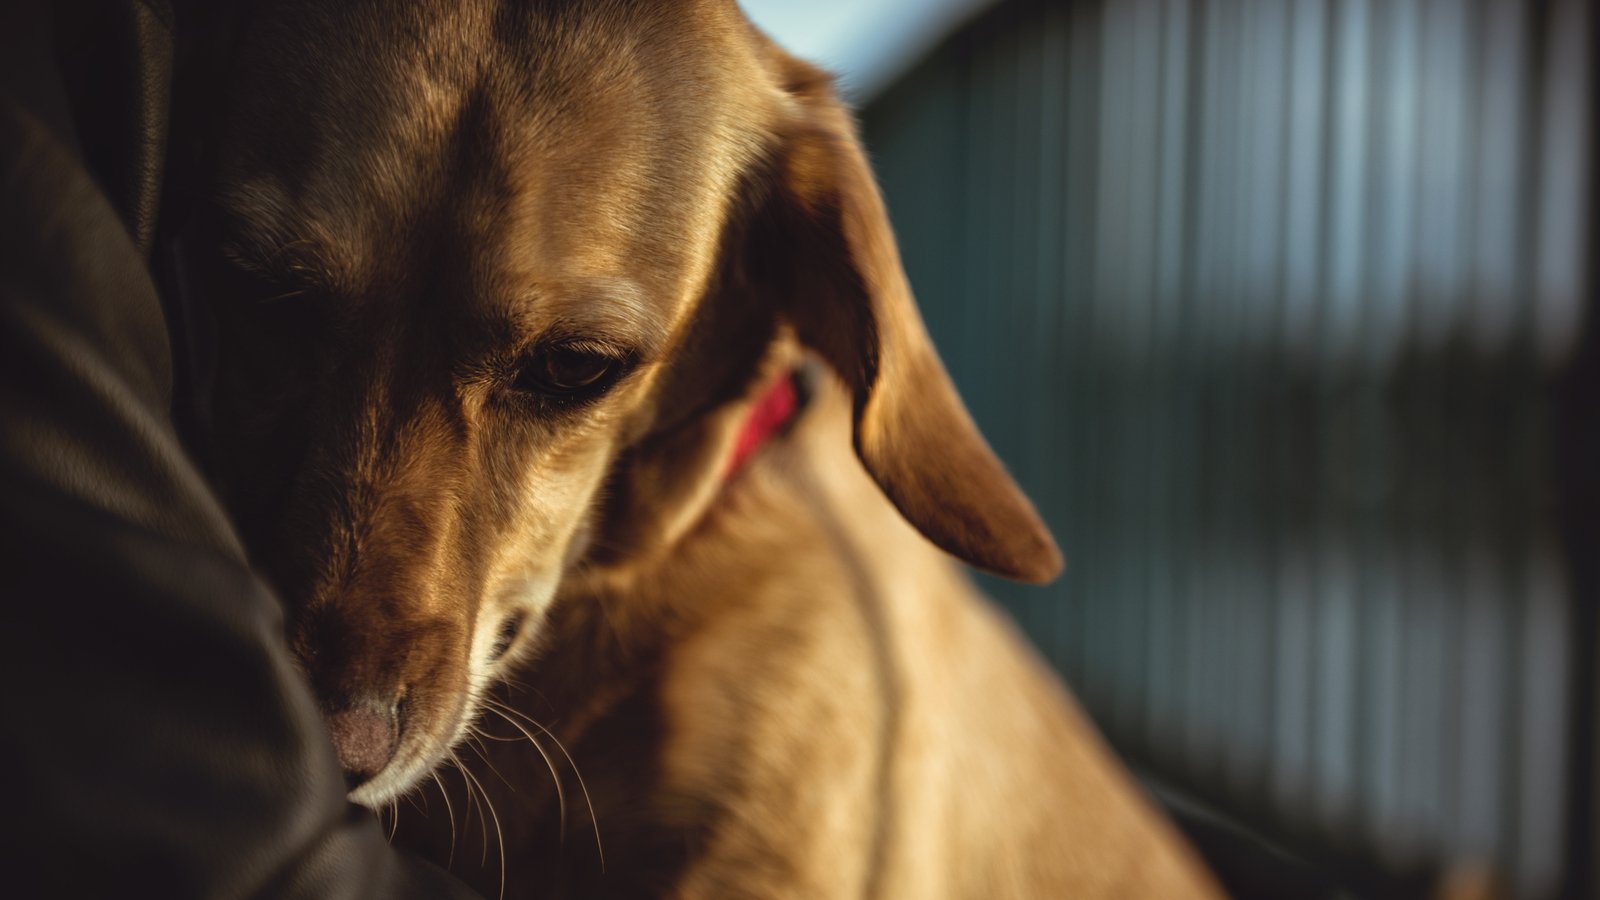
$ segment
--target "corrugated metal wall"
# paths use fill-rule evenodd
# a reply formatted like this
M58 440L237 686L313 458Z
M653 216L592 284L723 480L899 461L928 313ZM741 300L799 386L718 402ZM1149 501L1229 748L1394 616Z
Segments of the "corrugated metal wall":
M1149 1L1064 4L1008 3L976 23L864 112L865 129L928 325L981 425L1049 519L1070 559L1064 579L1043 592L990 583L1120 746L1154 775L1270 834L1396 873L1465 859L1493 860L1522 897L1545 897L1582 880L1574 854L1592 849L1573 791L1591 786L1592 737L1572 710L1588 689L1592 597L1577 597L1559 509L1570 487L1558 466L1563 394L1590 301L1592 34L1588 3L1316 0L1190 3Z

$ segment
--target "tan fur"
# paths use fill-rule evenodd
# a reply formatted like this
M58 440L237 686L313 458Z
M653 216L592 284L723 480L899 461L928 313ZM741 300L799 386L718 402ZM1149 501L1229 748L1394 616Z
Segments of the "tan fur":
M397 711L398 753L351 796L375 808L411 790L454 751L485 708L504 719L461 765L493 802L494 827L479 808L482 856L454 852L472 818L459 792L401 820L401 838L494 891L503 862L508 896L923 897L1208 895L1209 882L1117 766L1060 686L931 541L977 565L1029 581L1053 578L1061 560L1046 530L976 431L923 332L865 156L824 75L778 51L726 1L462 3L273 5L251 25L234 88L239 105L219 144L214 210L195 237L223 332L215 428L219 476L262 564L286 598L292 646L330 713L352 703ZM732 442L753 401L775 378L815 359L831 368L795 425L724 484ZM575 343L629 360L614 386L564 407L525 387L551 349Z
M965 576L879 499L870 479L844 455L839 437L847 423L844 399L830 391L782 453L730 497L702 551L720 557L712 563L681 562L713 584L732 571L751 584L772 578L770 559L784 559L782 582L731 601L673 649L663 694L673 735L667 745L666 791L714 797L731 809L685 877L681 896L720 896L729 881L756 897L860 896L933 897L1182 896L1201 892L1193 863L1135 791L1070 700L1004 621L974 595ZM790 867L740 866L762 844ZM676 593L694 597L714 588L680 584Z

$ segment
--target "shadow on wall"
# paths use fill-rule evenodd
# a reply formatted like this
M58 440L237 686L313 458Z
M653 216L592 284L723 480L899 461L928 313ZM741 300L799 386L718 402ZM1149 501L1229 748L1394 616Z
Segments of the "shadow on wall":
M1370 895L1415 895L1433 871L1467 861L1491 864L1518 898L1594 894L1596 618L1600 449L1592 275L1594 20L1584 0L1526 4L1506 0L1020 3L1003 4L951 40L864 111L865 129L929 327L980 423L1051 522L1070 560L1066 577L1046 591L989 584L1071 683L1117 746L1190 806L1278 840L1314 866L1284 875L1310 891L1334 883Z

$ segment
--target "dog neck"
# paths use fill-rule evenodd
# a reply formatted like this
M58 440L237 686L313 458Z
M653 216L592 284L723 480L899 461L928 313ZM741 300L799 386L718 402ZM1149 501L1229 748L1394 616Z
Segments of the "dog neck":
M802 354L791 341L779 339L752 374L742 398L702 418L695 427L671 430L628 455L610 485L599 523L565 575L555 606L592 607L595 595L614 594L635 598L607 616L607 626L623 632L656 633L660 611L653 602L639 602L635 588L639 580L653 581L683 553L689 541L710 522L749 505L739 500L749 492L766 460L811 411L822 375L819 365ZM620 645L638 648L637 640L622 639Z

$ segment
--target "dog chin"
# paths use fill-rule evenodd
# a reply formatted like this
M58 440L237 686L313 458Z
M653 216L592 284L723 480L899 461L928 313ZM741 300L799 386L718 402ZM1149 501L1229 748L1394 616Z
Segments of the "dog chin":
M421 780L431 768L412 765L398 767L391 765L374 777L348 793L347 797L351 802L376 810L403 795Z
M459 720L448 741L436 744L428 740L428 746L416 747L409 754L404 747L394 760L376 775L349 792L347 797L351 802L376 810L408 793L422 783L432 771L448 758L451 750L465 735L471 716L476 714L475 705L458 712Z

